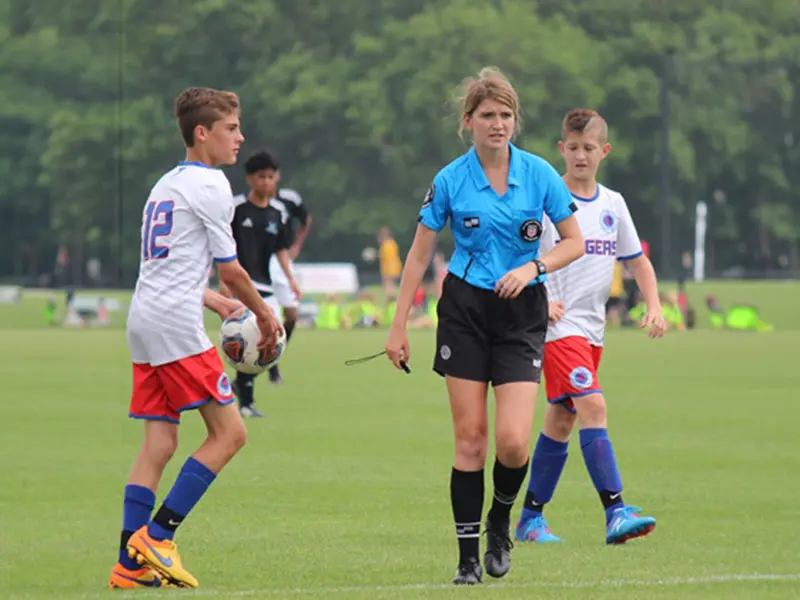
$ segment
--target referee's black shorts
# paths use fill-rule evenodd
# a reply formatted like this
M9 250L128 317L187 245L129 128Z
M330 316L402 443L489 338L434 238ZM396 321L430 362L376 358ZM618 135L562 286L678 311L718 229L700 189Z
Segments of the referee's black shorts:
M437 350L433 368L439 375L491 383L495 386L513 382L540 382L544 347L548 323L548 301L545 286L540 284L528 287L515 299L503 300L493 291L478 288L449 273L444 280L442 295L438 304Z

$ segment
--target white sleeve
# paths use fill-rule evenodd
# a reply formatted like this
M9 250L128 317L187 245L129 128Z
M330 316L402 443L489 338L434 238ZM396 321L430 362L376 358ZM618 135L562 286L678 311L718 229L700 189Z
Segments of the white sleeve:
M540 239L539 256L542 256L550 251L555 247L558 235L557 229L545 213L542 220L542 234ZM556 278L553 274L548 274L545 280L545 287L548 293L548 297L550 301L561 299L561 291Z
M542 224L542 234L540 239L539 252L540 256L550 252L555 245L556 241L557 231L555 226L547 215L543 215Z
M279 199L289 201L299 206L303 203L302 198L299 193L295 190L288 188L282 188L279 190L278 197Z
M216 262L231 262L237 258L237 250L231 227L234 211L234 201L229 185L215 183L204 187L194 203L195 212L205 227L208 237L209 247Z
M617 201L618 211L617 257L617 259L621 261L629 260L638 257L643 253L641 243L635 226L623 196L619 196Z

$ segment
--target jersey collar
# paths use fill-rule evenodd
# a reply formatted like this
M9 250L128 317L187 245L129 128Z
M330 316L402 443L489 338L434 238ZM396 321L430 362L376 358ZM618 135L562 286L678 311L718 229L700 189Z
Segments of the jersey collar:
M596 185L596 190L593 196L589 197L583 197L578 195L571 192L572 197L577 200L584 202L592 202L596 200L599 196L601 191L601 187L598 182Z
M481 165L474 144L468 153L468 162L470 173L475 184L481 190L489 188L490 184ZM521 157L520 152L517 147L509 142L510 155L509 160L510 160L508 176L508 185L517 187L520 185L518 175L520 168Z
M201 162L197 161L182 161L178 163L178 167L195 166L208 169L216 170L216 168Z

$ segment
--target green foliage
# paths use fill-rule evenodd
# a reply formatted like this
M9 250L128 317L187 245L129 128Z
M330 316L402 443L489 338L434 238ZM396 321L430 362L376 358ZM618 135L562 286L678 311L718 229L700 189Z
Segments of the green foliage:
M800 10L794 0L708 0L575 0L571 2L508 0L481 3L470 0L346 0L320 3L309 0L104 1L0 0L0 274L25 267L11 258L25 247L50 260L58 243L68 243L74 259L101 256L107 269L130 282L136 272L140 209L150 185L184 153L171 116L173 97L190 84L234 89L242 98L246 153L267 145L282 157L284 184L298 188L307 200L316 221L304 258L356 260L380 224L390 224L406 248L415 228L415 213L435 171L465 150L456 134L458 109L452 101L460 81L486 65L497 65L508 74L520 94L525 122L518 144L560 165L556 144L564 111L577 106L597 107L609 121L612 150L601 177L626 195L643 237L655 242L660 234L660 93L665 80L669 90L672 238L675 255L691 246L695 203L724 191L724 202L709 202L714 266L770 267L780 252L799 256L800 216L792 195L800 186L800 128L794 115L800 114ZM226 170L236 190L244 186L240 167Z

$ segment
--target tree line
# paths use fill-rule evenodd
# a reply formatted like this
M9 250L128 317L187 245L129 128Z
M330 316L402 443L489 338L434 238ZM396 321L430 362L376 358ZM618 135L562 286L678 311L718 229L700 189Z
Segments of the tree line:
M579 105L598 109L609 121L612 152L601 174L605 183L625 194L643 238L650 240L658 268L676 268L682 252L693 247L695 204L708 201L710 269L800 267L800 213L794 190L800 189L800 94L800 7L795 0L493 0L339 0L331 3L312 0L70 0L0 0L0 276L30 277L52 269L58 245L67 246L77 279L89 257L100 258L108 282L130 284L136 275L141 208L150 185L183 155L171 112L173 97L188 85L204 85L237 91L243 103L244 155L260 147L271 147L281 158L284 183L301 192L314 216L314 228L302 260L360 260L361 248L373 244L376 228L388 223L406 249L416 227L415 215L435 171L466 149L456 134L458 113L450 101L459 82L486 64L505 70L521 96L524 122L518 145L561 165L556 146L564 112ZM245 190L240 166L226 170L236 192Z

